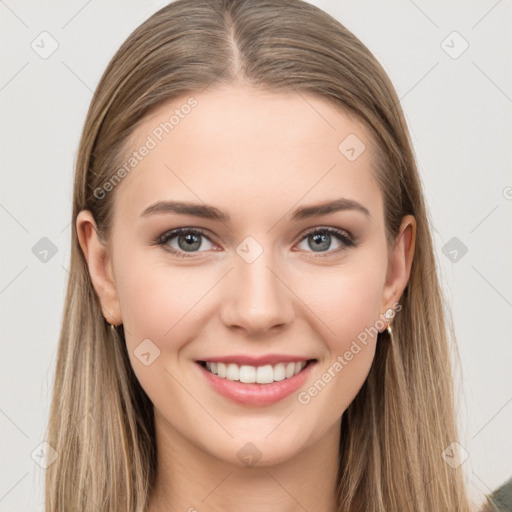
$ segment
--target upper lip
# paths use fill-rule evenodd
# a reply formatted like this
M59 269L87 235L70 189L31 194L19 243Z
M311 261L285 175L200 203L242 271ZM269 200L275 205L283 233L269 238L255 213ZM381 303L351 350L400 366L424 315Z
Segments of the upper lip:
M240 365L260 366L269 364L274 365L283 362L298 362L307 361L314 358L311 358L297 355L271 354L260 356L250 356L246 354L230 355L215 357L209 357L195 360L199 362L210 362L233 363Z

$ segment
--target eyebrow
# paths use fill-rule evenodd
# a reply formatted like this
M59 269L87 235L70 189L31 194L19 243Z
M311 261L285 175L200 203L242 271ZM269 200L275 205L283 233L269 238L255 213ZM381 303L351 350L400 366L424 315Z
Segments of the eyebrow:
M231 218L230 214L210 205L175 201L159 201L147 207L142 213L140 217L147 217L156 214L177 214L190 215L225 223L229 223ZM324 215L340 211L352 210L360 212L369 218L372 218L367 208L352 199L343 198L339 198L335 200L307 206L302 206L293 211L291 215L291 220L297 221L312 217Z

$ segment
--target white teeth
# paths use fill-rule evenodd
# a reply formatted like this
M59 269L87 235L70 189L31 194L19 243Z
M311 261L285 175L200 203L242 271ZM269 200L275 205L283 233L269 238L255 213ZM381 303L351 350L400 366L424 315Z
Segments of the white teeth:
M222 363L218 362L220 363L217 363L217 373L219 377L225 378L226 376L226 365ZM208 369L210 369L209 367ZM207 364L208 366L208 363Z
M240 370L238 366L238 365L231 363L227 365L226 374L226 379L234 381L239 380L239 376Z
M239 365L232 363L226 364L224 363L206 362L206 369L214 374L232 381L239 381L245 383L254 383L265 384L283 380L291 377L299 373L306 365L306 361L301 362L279 363L275 365L266 365L257 367L248 365Z
M255 367L244 365L240 367L239 372L239 378L240 382L248 383L252 383L256 382L256 375L257 371Z
M278 363L278 364L274 366L274 381L280 381L285 379L285 367L283 363ZM300 367L300 362L299 364L299 369Z
M264 365L266 366L261 366L256 369L256 377L255 381L259 383L272 383L274 380L274 371L271 365Z

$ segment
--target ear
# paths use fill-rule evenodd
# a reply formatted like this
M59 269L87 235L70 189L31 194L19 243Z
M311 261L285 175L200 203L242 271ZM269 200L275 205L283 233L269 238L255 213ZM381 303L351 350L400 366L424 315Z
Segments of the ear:
M390 254L385 285L383 291L381 307L381 313L385 312L389 309L393 309L393 305L398 302L408 282L413 259L416 235L416 222L414 216L408 215L403 218L393 247Z
M78 213L76 224L77 233L80 245L86 259L92 283L95 290L100 300L103 315L109 324L119 325L122 321L113 272L111 258L106 244L100 240L94 218L91 212L87 210L83 210Z

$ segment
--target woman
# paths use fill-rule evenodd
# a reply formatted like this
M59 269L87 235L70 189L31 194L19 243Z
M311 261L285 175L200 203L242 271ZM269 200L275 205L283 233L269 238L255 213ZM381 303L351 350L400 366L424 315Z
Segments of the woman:
M179 0L158 11L132 33L109 64L97 88L84 127L76 167L70 278L60 341L48 441L60 456L47 472L47 510L159 511L164 510L457 511L470 510L457 457L457 437L450 368L450 345L423 194L404 117L392 84L370 51L344 27L321 10L299 0Z

